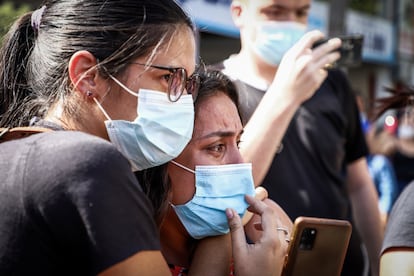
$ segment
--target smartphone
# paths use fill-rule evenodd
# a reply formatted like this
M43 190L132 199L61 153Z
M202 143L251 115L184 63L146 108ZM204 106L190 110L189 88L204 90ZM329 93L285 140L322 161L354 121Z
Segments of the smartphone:
M341 55L340 59L332 66L335 67L353 67L361 65L362 60L363 38L364 38L362 34L352 34L354 35L339 36L337 37L341 39L342 43L341 47L338 50ZM325 39L317 41L313 44L312 48L315 48L327 42L330 39Z
M311 275L326 276L335 276L340 275L347 250L352 231L352 227L349 221L345 220L340 220L309 217L299 217L295 220L288 249L288 254L285 260L282 276L307 276Z

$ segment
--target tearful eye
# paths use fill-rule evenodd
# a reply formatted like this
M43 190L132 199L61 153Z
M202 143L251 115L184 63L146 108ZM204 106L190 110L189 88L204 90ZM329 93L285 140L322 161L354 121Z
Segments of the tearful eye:
M218 144L220 145L217 145L210 147L210 150L216 152L220 152L224 151L225 147L223 144Z

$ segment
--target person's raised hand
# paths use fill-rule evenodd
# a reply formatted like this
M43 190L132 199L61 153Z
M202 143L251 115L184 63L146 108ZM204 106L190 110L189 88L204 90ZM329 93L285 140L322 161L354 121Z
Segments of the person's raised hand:
M306 33L284 56L279 66L273 82L269 90L275 89L289 97L291 101L296 102L300 104L311 97L320 86L327 76L326 68L340 58L339 52L334 50L339 48L342 41L338 38L332 38L325 43L313 49L312 46L315 42L324 38L324 34L319 31L315 30Z
M288 244L286 241L286 234L282 231L278 231L277 228L281 227L280 222L273 209L268 206L262 201L246 195L246 201L250 204L249 211L261 216L261 226L263 233L259 241L253 244L247 244L245 234L241 220L236 211L232 209L227 209L226 212L231 233L232 247L235 275L242 276L258 275L279 276L281 273L287 251Z

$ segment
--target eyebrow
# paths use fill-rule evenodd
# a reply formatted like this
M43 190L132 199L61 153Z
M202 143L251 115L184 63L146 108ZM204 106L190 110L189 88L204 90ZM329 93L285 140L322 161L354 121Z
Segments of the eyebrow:
M285 10L309 10L311 6L308 4L298 8L292 8L294 9L281 5L276 4L271 7L274 8Z
M200 137L194 140L200 140L209 138L214 137L229 137L237 135L240 136L243 134L244 130L243 128L238 134L232 131L218 131L210 133L204 136Z

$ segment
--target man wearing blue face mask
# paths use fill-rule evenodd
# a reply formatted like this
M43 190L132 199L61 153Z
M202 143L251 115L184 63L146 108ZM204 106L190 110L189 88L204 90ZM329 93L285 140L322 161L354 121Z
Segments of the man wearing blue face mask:
M293 221L297 216L310 216L352 220L354 229L343 269L342 275L363 275L368 266L372 275L378 275L378 256L383 235L381 227L375 187L369 175L365 157L368 153L363 134L359 123L358 110L347 80L341 70L324 70L320 59L328 54L320 52L320 47L328 47L333 44L333 40L315 49L308 47L297 51L291 46L304 43L305 38L312 35L305 32L311 0L233 0L231 7L234 24L240 29L241 51L213 67L220 69L234 80L238 87L242 118L245 129L240 146L244 161L253 163L253 172L256 185L262 184L269 192L269 197L281 205ZM305 91L319 75L324 75L324 81L316 85L313 90L304 96ZM295 86L287 86L284 80L294 78L299 80ZM364 257L362 243L367 250L369 262ZM294 66L297 70L289 71Z

